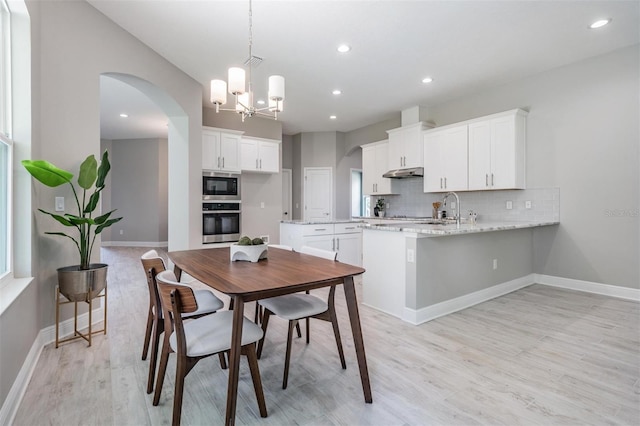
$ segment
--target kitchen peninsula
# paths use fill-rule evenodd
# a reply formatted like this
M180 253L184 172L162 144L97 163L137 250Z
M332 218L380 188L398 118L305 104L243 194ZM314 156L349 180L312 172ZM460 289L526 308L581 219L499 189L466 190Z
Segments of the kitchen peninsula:
M455 223L445 224L431 224L423 222L396 221L391 223L363 225L363 266L366 271L363 277L363 303L413 324L419 324L526 286L533 283L533 235L537 227L558 225L558 221L538 221L462 223L458 229Z

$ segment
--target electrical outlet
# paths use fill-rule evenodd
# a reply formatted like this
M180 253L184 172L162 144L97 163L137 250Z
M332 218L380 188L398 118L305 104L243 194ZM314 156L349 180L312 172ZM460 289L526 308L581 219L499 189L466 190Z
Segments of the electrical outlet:
M414 261L415 263L415 253L413 249L408 249L407 252L407 262L413 263Z
M123 235L124 234L124 230L121 229L119 232L120 235Z
M527 209L531 209L532 207L532 202L530 201L525 201L525 208Z
M260 203L260 208L263 209L265 208L265 203L263 202Z
M506 208L507 210L511 210L513 208L513 204L512 201L506 201Z
M493 259L493 269L496 270L498 269L498 261L497 259Z
M264 236L260 236L260 237L266 245L267 244L269 243L269 235L262 235Z

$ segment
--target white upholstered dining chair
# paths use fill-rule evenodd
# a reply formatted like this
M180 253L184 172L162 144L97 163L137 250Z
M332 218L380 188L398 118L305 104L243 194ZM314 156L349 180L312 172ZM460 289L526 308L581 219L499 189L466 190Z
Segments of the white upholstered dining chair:
M149 250L141 256L142 265L146 275L149 293L149 304L144 342L143 347L142 360L146 360L149 352L149 347L151 343L151 355L147 385L147 392L149 395L153 391L160 335L164 332L164 323L160 299L155 280L153 279L154 275L167 270L164 261L158 254L156 250ZM192 312L185 314L185 318L196 318L213 313L223 308L224 304L221 300L210 291L206 290L195 290L194 295L197 301L198 309ZM222 368L226 368L226 362L223 355L220 359Z
M343 351L334 303L335 295L335 285L331 285L327 301L308 293L295 293L259 300L258 304L264 308L262 319L262 328L264 335L258 345L257 357L261 357L270 315L275 315L289 321L282 389L286 389L288 382L288 375L291 353L293 330L298 324L298 320L306 319L306 344L310 342L310 335L309 318L315 318L327 321L332 323L335 338L342 368L347 369ZM299 252L335 261L338 252L324 250L303 245Z
M153 277L157 283L165 324L165 333L170 337L165 340L169 345L163 346L153 402L155 407L159 402L170 352L176 352L176 371L172 425L180 425L181 412L185 378L199 360L217 354L221 355L230 350L234 311L221 311L187 321L182 321L185 316L198 311L198 302L192 288L178 283L172 271L164 271ZM247 357L261 417L267 417L267 412L256 354L256 342L262 338L264 332L258 325L243 317L241 344L241 353Z

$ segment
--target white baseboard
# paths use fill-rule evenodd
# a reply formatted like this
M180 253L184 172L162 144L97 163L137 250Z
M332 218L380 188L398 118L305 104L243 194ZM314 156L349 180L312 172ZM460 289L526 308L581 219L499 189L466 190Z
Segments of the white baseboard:
M414 325L418 325L436 318L453 313L483 302L523 288L535 283L535 274L530 274L525 276L481 290L416 310L405 307L402 319Z
M0 410L0 425L11 425L13 421L34 371L44 346L55 341L55 324L41 330L34 341L30 350ZM74 333L74 319L71 318L60 323L59 333L61 338L69 336ZM104 321L104 308L100 307L93 310L92 317L94 326ZM88 327L88 312L78 316L78 328L82 330ZM81 338L79 341L86 343Z
M168 247L168 241L158 242L129 241L102 241L100 246L107 247L164 247Z
M640 302L640 289L636 289L586 281L540 274L534 274L536 283L568 289L581 291L609 296L618 298L627 299Z

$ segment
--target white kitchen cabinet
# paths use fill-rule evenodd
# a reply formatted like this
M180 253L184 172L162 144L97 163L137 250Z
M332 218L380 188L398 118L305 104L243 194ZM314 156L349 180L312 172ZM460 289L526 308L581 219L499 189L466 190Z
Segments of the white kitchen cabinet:
M209 127L203 127L202 136L202 169L209 170L231 172L240 172L240 143L242 132L228 130Z
M468 189L467 133L468 125L461 125L447 128L442 130L432 130L424 133L424 176L423 183L425 192L463 191Z
M382 177L383 174L389 171L388 160L388 140L378 142L365 145L362 146L363 193L366 195L383 195L392 194L391 187L391 179Z
M525 150L526 112L520 109L486 117L480 120L469 123L468 150L469 190L521 189L525 189Z
M388 166L390 170L406 168L423 167L423 147L422 132L431 127L422 121L414 124L386 131L389 136L389 149Z
M243 137L241 143L241 171L271 173L279 173L280 169L280 142L275 140Z
M287 245L298 251L305 245L322 249L338 252L337 259L338 261L359 266L362 264L362 230L357 223L317 223L313 224L291 223L280 223L280 244Z

